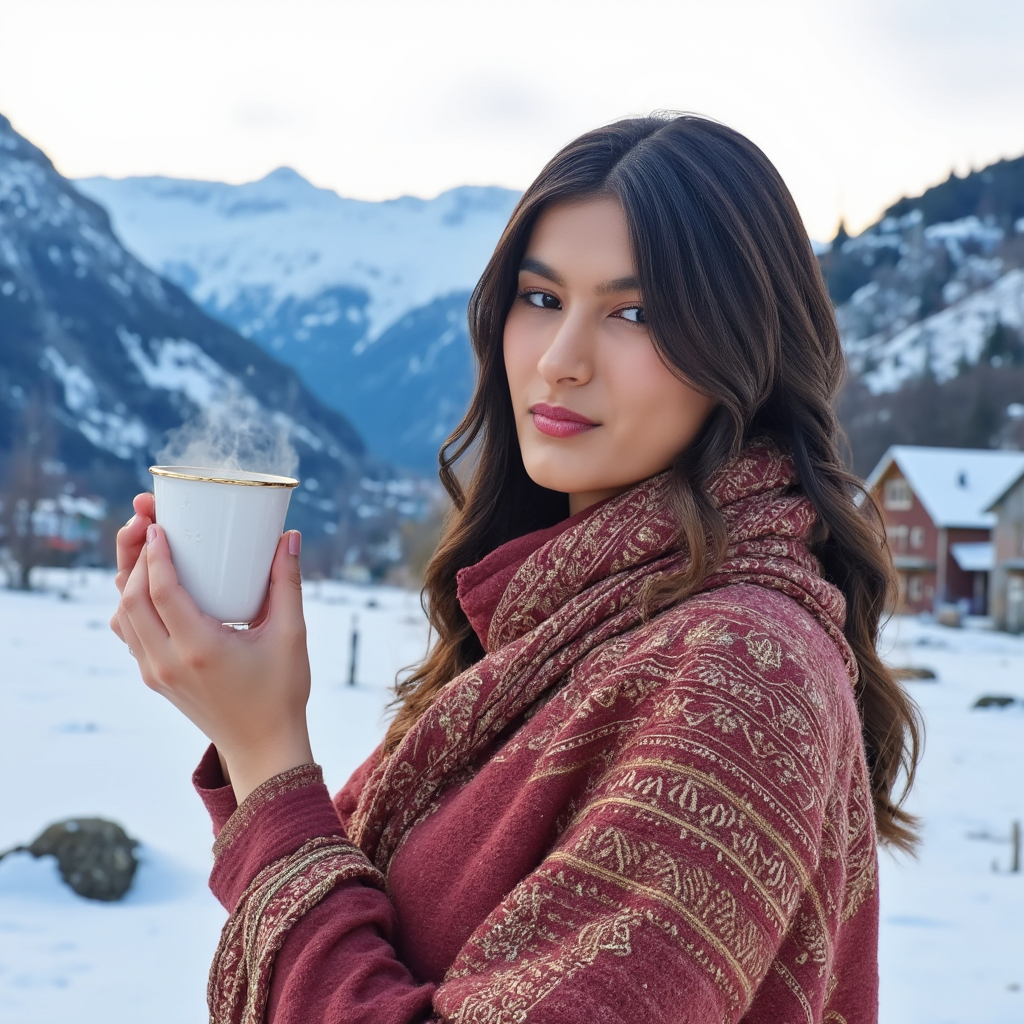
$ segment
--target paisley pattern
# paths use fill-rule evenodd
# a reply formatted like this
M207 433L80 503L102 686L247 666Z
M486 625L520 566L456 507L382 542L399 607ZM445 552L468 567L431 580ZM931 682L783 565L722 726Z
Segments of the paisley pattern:
M842 633L844 602L805 545L814 512L797 490L792 463L769 442L757 442L721 470L708 487L729 525L728 557L698 595L645 619L638 600L652 574L679 571L688 555L679 549L666 474L638 485L534 551L512 579L491 619L484 658L450 683L390 757L371 773L348 829L352 845L325 840L265 869L233 911L210 982L214 1021L259 1021L260 991L285 930L334 879L356 875L381 886L397 850L448 787L461 784L487 758L529 763L524 786L561 786L567 794L552 849L475 930L434 995L438 1019L466 1024L601 1019L613 1004L634 1020L678 1020L678 991L696 992L708 1010L701 1020L771 1022L840 1020L850 1016L851 994L872 985L873 949L854 972L836 952L844 928L869 934L877 873L872 808L855 698L856 663ZM246 973L244 1001L231 986Z

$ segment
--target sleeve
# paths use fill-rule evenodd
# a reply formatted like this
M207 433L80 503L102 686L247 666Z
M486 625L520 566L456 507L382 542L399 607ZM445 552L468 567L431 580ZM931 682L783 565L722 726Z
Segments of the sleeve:
M224 779L216 747L210 743L192 777L193 785L211 818L215 839L238 806L233 789Z
M235 798L223 781L215 751L206 753L193 780L212 817L217 833L210 887L229 913L211 968L207 994L211 1024L308 1024L313 1021L353 1024L415 1024L431 1020L433 985L418 983L394 953L397 920L381 875L360 850L348 841L340 815L324 786L320 766L305 765L273 777L248 796L217 830L218 820Z

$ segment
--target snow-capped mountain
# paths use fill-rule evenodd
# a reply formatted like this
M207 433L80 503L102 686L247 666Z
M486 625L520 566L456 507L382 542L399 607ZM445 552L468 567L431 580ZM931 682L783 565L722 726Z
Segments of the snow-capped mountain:
M185 289L198 304L298 370L315 394L351 419L376 453L396 463L433 471L438 447L466 409L474 373L465 324L466 301L519 195L501 188L461 187L429 200L406 197L384 202L359 202L316 187L288 168L281 168L259 181L240 185L158 178L84 179L75 186L109 210L117 234L140 259Z
M26 404L32 400L45 404L45 429L53 435L53 457L87 488L119 504L150 479L145 470L165 442L167 430L227 404L284 439L297 453L305 486L294 495L292 521L322 539L348 524L390 515L413 485L368 454L361 438L345 418L312 395L295 373L253 342L203 312L183 292L141 263L113 234L106 211L78 191L55 170L49 159L0 116L0 456L10 453L24 438Z
M90 179L78 187L109 207L116 228L134 251L183 286L203 306L293 365L320 397L352 418L373 449L399 463L432 470L437 449L467 404L474 374L465 326L465 301L517 197L500 189L456 189L430 201L356 202L316 188L284 169L249 185L236 186L157 179ZM941 436L943 445L995 445L1017 431L1005 412L1024 400L1007 372L1024 367L1024 157L1005 161L901 200L856 238L841 231L834 242L816 246L836 309L857 395L848 396L846 421L859 470L868 472L887 443L935 443L927 416L915 427L904 422L906 389L922 379L952 383L956 392L938 400L961 403L966 392L979 411ZM978 366L1004 369L994 390L990 380L967 382L965 373Z
M918 197L900 199L879 221L853 239L843 231L820 258L833 296L849 364L873 393L896 391L909 381L928 373L945 382L986 356L986 344L999 327L1018 333L1024 326L1024 157L1000 162L961 178L954 175Z

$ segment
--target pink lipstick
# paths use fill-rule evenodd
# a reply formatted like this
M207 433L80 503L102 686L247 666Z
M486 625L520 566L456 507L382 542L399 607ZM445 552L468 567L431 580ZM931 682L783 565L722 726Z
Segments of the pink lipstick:
M533 417L535 425L540 432L553 437L572 437L593 429L600 424L561 406L552 406L545 403L535 403L529 410Z

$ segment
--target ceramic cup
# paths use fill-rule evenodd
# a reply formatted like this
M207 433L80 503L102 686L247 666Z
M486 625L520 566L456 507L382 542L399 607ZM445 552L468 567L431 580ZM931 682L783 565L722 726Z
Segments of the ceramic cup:
M269 586L270 568L283 527L292 490L299 483L295 479L259 473L183 466L156 466L149 469L154 478L156 520L165 531L179 581L203 612L227 624L250 624L261 608Z

